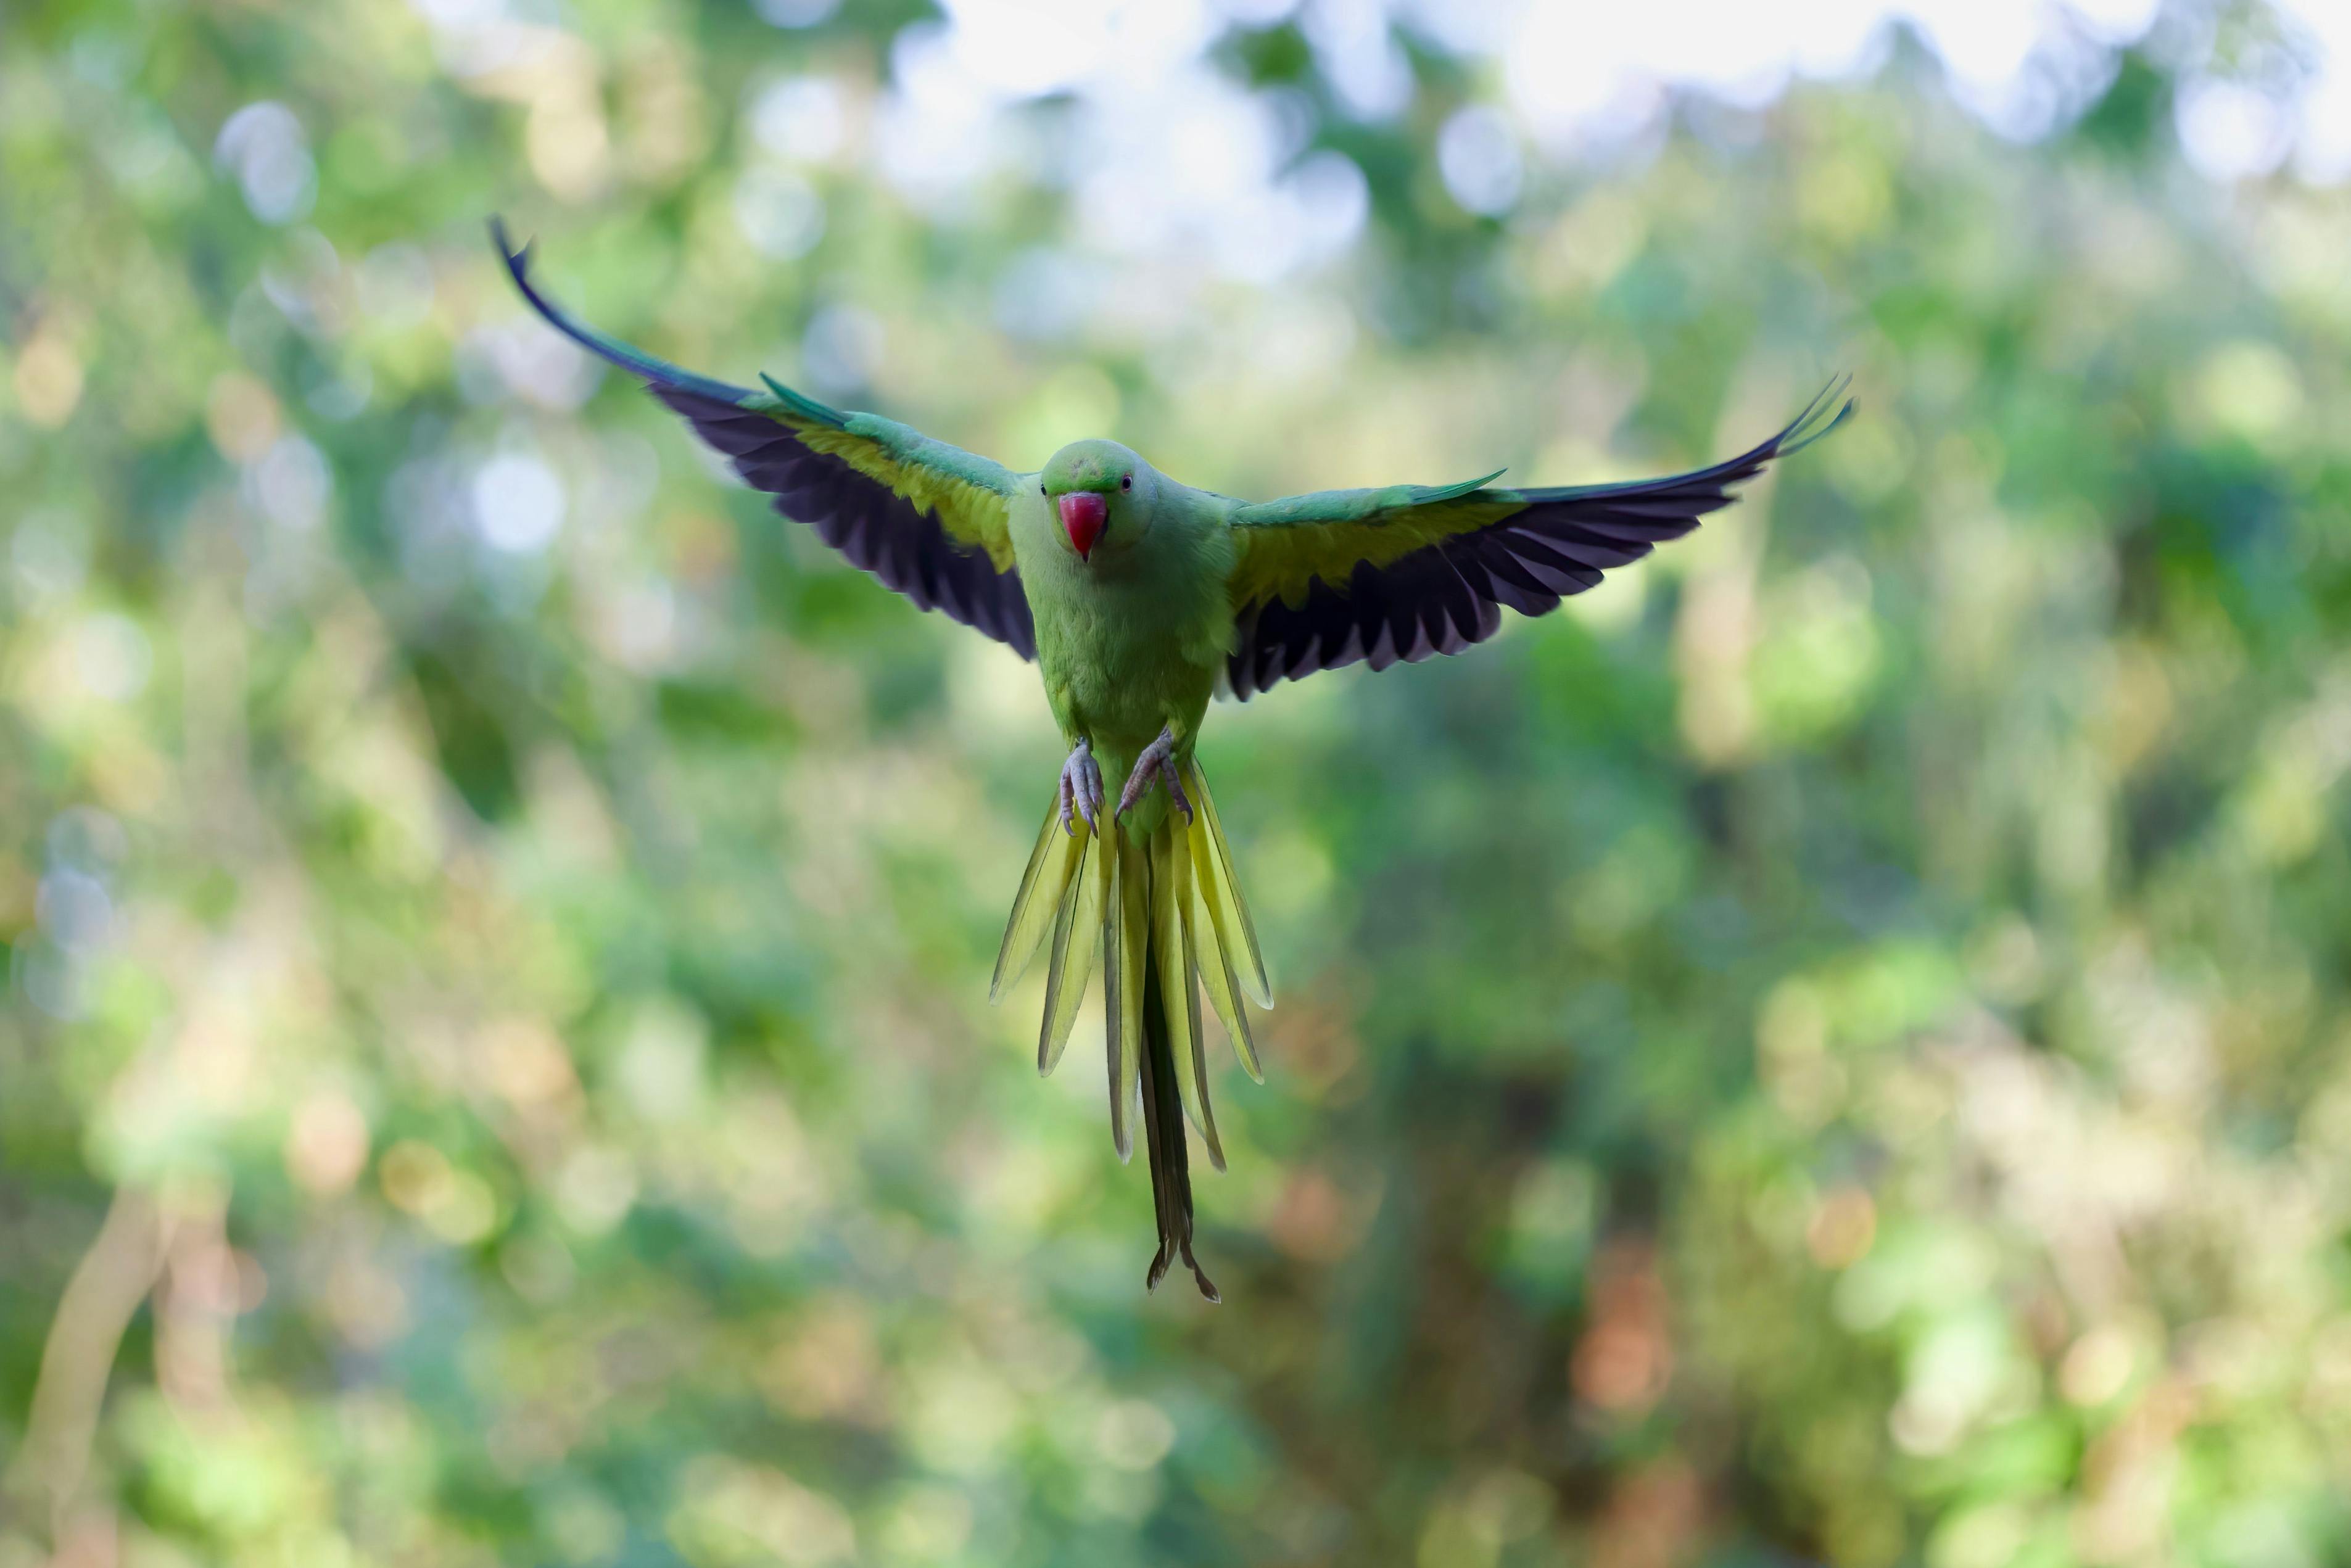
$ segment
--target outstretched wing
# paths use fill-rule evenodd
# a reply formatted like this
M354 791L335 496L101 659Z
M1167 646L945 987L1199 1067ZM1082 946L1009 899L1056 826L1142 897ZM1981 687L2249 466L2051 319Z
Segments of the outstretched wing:
M1243 700L1279 681L1367 660L1374 669L1462 650L1498 631L1502 605L1535 616L1601 580L1603 574L1694 529L1700 517L1731 503L1730 488L1753 477L1772 461L1826 435L1853 411L1842 380L1826 388L1790 425L1751 450L1709 468L1656 480L1602 486L1522 490L1487 486L1492 476L1453 486L1321 492L1240 507L1228 517L1239 549L1232 582L1239 640L1227 669L1231 692Z
M766 391L754 391L701 377L651 357L577 321L544 297L528 277L528 248L511 248L502 225L493 222L493 236L518 290L550 325L597 355L640 377L753 487L772 494L778 513L810 526L845 558L923 609L935 609L1033 659L1034 622L1014 561L1008 529L1008 504L1021 479L1012 470L874 414L836 410L765 378Z

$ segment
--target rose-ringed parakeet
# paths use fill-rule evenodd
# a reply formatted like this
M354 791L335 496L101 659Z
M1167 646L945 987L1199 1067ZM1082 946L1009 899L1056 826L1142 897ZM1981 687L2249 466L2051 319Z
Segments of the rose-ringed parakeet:
M1070 754L1017 893L995 968L992 1000L1019 978L1040 949L1050 953L1038 1068L1053 1070L1097 962L1103 975L1112 1136L1123 1160L1131 1154L1137 1104L1152 1176L1159 1243L1145 1281L1153 1288L1179 1256L1210 1301L1217 1294L1193 1256L1193 1204L1184 1123L1188 1117L1218 1169L1225 1164L1209 1097L1199 1000L1204 991L1250 1076L1263 1079L1242 998L1270 1008L1268 971L1194 747L1212 694L1246 698L1280 681L1364 661L1375 669L1458 651L1495 634L1504 608L1539 616L1731 501L1731 488L1834 428L1852 409L1833 385L1785 428L1741 455L1696 472L1648 481L1560 488L1503 489L1491 481L1320 492L1254 504L1186 486L1108 439L1065 445L1038 473L1019 473L872 413L836 410L763 376L763 391L726 384L669 365L577 322L533 287L527 262L494 225L500 253L523 297L557 330L643 381L786 517L808 525L854 564L925 609L937 609L1034 660Z

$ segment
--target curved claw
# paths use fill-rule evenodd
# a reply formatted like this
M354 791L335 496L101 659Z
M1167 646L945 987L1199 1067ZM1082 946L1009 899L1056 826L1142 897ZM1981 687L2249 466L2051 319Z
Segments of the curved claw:
M1171 727L1164 727L1158 737L1140 754L1123 787L1116 812L1123 817L1144 797L1155 781L1165 783L1172 803L1188 825L1193 820L1193 807L1182 786L1175 757L1176 741Z
M1188 826L1193 821L1193 808L1182 786L1177 768L1171 755L1162 759L1160 766L1164 782L1172 801Z
M1090 740L1081 737L1066 760L1056 789L1060 820L1066 835L1074 835L1073 813L1099 835L1099 819L1104 800L1104 789L1101 771L1091 752Z

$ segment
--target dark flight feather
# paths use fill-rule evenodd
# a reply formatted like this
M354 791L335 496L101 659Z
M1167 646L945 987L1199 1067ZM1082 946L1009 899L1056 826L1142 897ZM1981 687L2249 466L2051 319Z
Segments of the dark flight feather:
M1231 694L1243 700L1278 682L1363 661L1376 669L1458 652L1495 634L1504 606L1528 617L1543 614L1663 542L1691 532L1702 517L1733 503L1732 488L1835 429L1853 411L1835 382L1783 430L1739 456L1690 473L1625 484L1525 490L1398 487L1395 503L1381 507L1382 492L1334 492L1245 508L1235 519L1247 545L1251 537L1286 536L1280 568L1252 578L1256 591L1238 608L1238 639L1226 671ZM1335 555L1290 542L1317 528L1332 539ZM1397 553L1390 530L1416 531L1429 541ZM1381 548L1384 563L1348 553Z
M1001 534L999 493L1014 477L998 466L895 426L886 427L897 443L867 433L884 424L870 416L834 410L771 382L767 392L735 386L674 367L580 323L541 294L528 276L528 250L510 246L502 225L492 224L499 252L521 296L549 325L591 352L638 377L753 487L769 494L778 514L808 526L844 558L922 609L935 610L1008 645L1026 660L1035 657L1035 631L1029 604L1007 543L999 551L975 533ZM976 517L954 517L941 497L977 497ZM948 525L965 523L962 538Z

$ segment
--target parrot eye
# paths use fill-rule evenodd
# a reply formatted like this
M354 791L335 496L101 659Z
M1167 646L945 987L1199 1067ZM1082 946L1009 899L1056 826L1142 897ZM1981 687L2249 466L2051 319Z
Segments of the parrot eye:
M1122 490L1131 490L1133 486L1133 475L1129 474L1122 476Z
M1040 482L1040 497L1048 494L1047 488L1045 485Z

